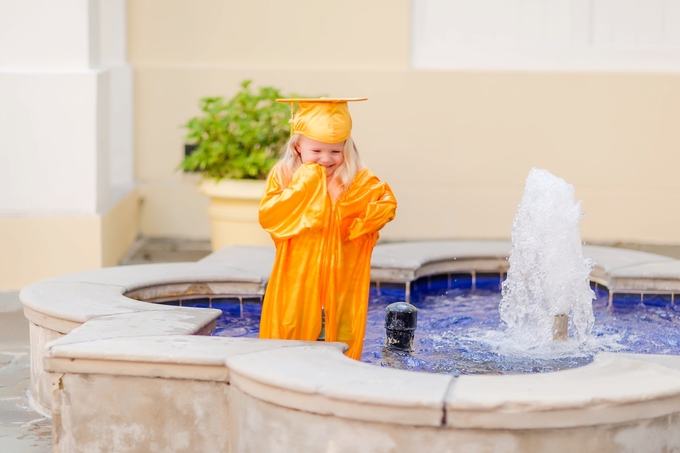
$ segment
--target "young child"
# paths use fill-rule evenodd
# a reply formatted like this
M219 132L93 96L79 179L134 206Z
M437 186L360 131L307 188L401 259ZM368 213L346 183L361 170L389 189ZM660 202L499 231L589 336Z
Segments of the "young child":
M278 101L300 106L291 119L292 135L281 159L271 171L260 206L259 221L263 228L271 234L276 246L276 257L264 300L259 334L261 338L338 341L348 344L347 356L360 360L366 323L370 278L370 258L381 228L395 217L396 201L390 187L381 181L362 165L356 148L350 135L352 123L347 103L366 99L322 99L282 99Z

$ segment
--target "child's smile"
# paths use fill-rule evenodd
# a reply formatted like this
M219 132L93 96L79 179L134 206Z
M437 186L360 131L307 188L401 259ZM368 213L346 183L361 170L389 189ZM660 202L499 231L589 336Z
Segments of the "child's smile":
M303 164L311 162L320 164L326 168L326 173L328 177L332 176L336 170L344 161L344 141L339 143L326 143L311 139L301 135L299 141L296 146L296 149L299 154Z

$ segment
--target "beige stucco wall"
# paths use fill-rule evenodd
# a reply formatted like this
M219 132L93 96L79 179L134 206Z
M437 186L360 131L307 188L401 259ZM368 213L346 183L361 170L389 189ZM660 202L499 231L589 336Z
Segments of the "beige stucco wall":
M103 213L87 216L0 217L0 249L2 253L0 260L0 290L16 290L39 280L66 273L116 265L137 239L140 207L140 196L138 190L133 190L115 203Z
M241 80L253 79L256 84L275 85L287 91L312 95L369 96L369 102L351 106L355 124L354 135L367 166L392 186L399 201L398 218L384 229L383 239L458 238L507 238L528 171L534 166L547 169L576 187L576 197L584 199L583 237L587 241L631 241L647 243L680 243L680 232L675 226L680 220L680 180L676 176L680 161L680 74L423 71L409 68L410 2L403 0L324 2L305 0L236 2L224 0L181 1L143 0L128 3L128 49L135 75L135 123L136 171L144 201L141 213L142 235L208 238L207 200L197 192L195 175L181 175L175 170L183 155L182 123L198 112L197 101L202 96L234 94Z

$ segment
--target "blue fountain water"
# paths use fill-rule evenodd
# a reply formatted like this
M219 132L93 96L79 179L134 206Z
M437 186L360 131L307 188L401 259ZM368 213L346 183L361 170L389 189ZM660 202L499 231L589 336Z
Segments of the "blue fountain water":
M680 306L671 305L669 298L659 297L647 300L647 305L640 304L639 296L616 296L612 307L608 307L608 292L601 288L593 302L595 322L591 335L593 340L587 347L570 349L568 354L560 355L560 351L550 356L529 356L501 351L481 339L486 332L502 332L504 327L498 309L501 298L499 276L476 279L478 289L471 289L471 279L444 276L422 279L412 284L413 303L419 310L414 353L389 351L385 347L384 312L386 305L404 298L403 290L372 290L369 303L367 326L362 361L376 365L416 371L459 375L463 374L509 374L546 372L581 366L590 362L595 353L602 350L616 350L622 352L660 354L680 354ZM258 333L261 305L259 298L241 300L235 299L213 299L210 305L223 311L213 335L256 338ZM183 305L208 306L208 300L184 301Z
M384 348L384 333L381 328L384 307L399 297L384 296L372 298L362 361L378 365L418 371L451 374L509 374L547 372L577 367L589 363L597 352L604 351L657 354L680 354L680 307L668 304L667 298L659 298L653 301L656 305L645 306L626 297L615 297L613 306L608 307L609 296L606 290L597 291L597 297L593 302L595 323L588 341L581 342L571 339L567 342L556 342L554 349L542 349L540 354L528 354L522 350L506 347L507 337L498 309L501 298L500 292L487 290L453 289L417 293L417 301L412 303L419 309L414 353L389 351ZM488 340L488 333L494 333L501 339L497 342Z

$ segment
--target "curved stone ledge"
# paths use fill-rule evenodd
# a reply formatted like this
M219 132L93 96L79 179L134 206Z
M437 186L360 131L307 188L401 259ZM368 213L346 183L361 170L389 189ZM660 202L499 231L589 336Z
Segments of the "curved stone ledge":
M165 306L142 301L185 297L263 294L273 259L273 247L228 247L197 263L127 266L78 273L41 281L24 289L20 296L31 325L32 390L36 403L49 410L54 400L56 432L69 435L68 450L75 445L73 435L85 435L87 424L93 435L128 423L119 417L124 408L98 406L98 413L70 406L76 401L88 401L84 388L105 390L120 381L128 402L137 392L143 401L145 391L187 412L182 419L171 418L179 431L205 415L182 396L152 390L159 377L172 389L200 388L213 393L216 401L231 401L228 412L231 436L241 443L238 433L249 432L243 417L258 416L266 429L267 417L287 411L311 416L322 433L337 420L349 420L380 437L408 428L436 441L437 447L417 445L430 451L446 451L440 442L445 431L465 432L482 443L488 432L502 430L517 438L553 438L554 428L569 429L575 435L601 436L600 427L609 433L637 426L632 444L656 432L673 433L680 428L680 357L621 354L599 354L593 363L578 369L546 374L509 376L465 376L458 378L387 369L352 361L341 354L345 345L287 341L205 337L195 335L209 332L220 310ZM379 245L374 250L371 275L373 280L404 283L442 272L507 272L509 241L445 241ZM673 292L680 290L680 262L666 257L634 251L588 246L583 251L597 263L590 278L614 291ZM610 449L619 440L602 443ZM136 424L145 422L130 413ZM162 408L155 414L165 418Z
M143 338L135 337L122 337L103 339L79 343L55 342L49 345L51 358L64 358L136 362L141 363L164 363L182 365L204 365L224 367L227 359L234 356L284 348L291 348L310 345L335 349L343 353L347 347L341 343L321 343L290 340L279 340L201 336L176 336L154 335Z
M264 401L288 408L325 415L337 416L351 419L422 426L441 426L443 417L442 410L447 390L454 378L450 376L410 372L391 369L383 369L349 359L336 350L311 346L275 351L266 351L229 358L226 362L231 371L233 384L247 394Z
M129 297L145 300L197 295L223 294L262 295L273 260L273 247L228 247L197 263L181 263L126 266L76 273L49 279L25 288L21 295L24 305L33 312L27 312L28 317L38 324L37 313L60 320L82 323L93 317L137 311L159 310L167 308L133 300ZM372 262L372 278L376 280L408 282L422 276L445 272L468 271L506 271L510 243L506 241L446 241L380 245L376 247ZM585 246L585 254L597 262L592 277L614 291L680 291L680 262L669 258L642 252L593 246Z
M71 342L65 337L47 345L49 351L45 361L45 370L54 373L63 373L121 375L153 378L158 377L172 379L188 379L229 381L229 370L224 363L230 357L262 351L296 347L306 345L336 349L341 353L346 349L346 345L339 343L318 344L298 341L248 339L177 335L173 336L161 335L150 335L144 337L134 336L110 338L79 342Z
M666 415L680 410L680 371L658 364L632 359L632 355L620 356L611 353L597 355L591 364L578 368L552 373L503 376L460 376L447 401L447 426L460 428L513 429L554 428L623 423Z
M511 243L507 241L425 241L419 242L384 244L376 246L373 254L371 276L372 280L406 283L421 277L441 273L470 272L507 272L509 265L507 259L511 250ZM664 256L638 251L607 247L585 245L583 249L585 257L590 258L594 263L591 279L607 287L614 292L680 292L680 261Z
M507 259L511 250L511 241L423 241L417 242L380 244L374 248L371 263L371 280L378 281L408 283L420 277L444 273L467 272L507 272L509 265ZM584 256L593 260L594 265L590 278L615 292L669 292L680 291L680 261L664 256L632 250L608 247L584 245ZM258 247L236 246L220 250L203 259L201 263L222 265L248 272L259 273L266 283L274 258L274 247Z
M175 308L161 305L156 305L134 299L151 300L165 296L176 298L187 296L219 294L224 295L263 295L266 276L217 264L193 263L170 263L114 267L65 275L45 280L28 286L21 291L20 297L24 307L32 311L26 316L31 320L33 313L81 324L94 317L142 311L166 310Z
M36 324L64 333L68 333L76 327L95 317L148 310L160 310L173 308L164 306L157 306L131 299L123 295L127 289L123 286L95 283L59 281L44 281L26 287L21 293L21 298L27 318ZM71 329L65 330L56 324L57 320L71 322ZM40 314L44 318L37 318Z
M290 409L356 420L414 426L446 427L452 429L545 429L628 423L641 419L650 419L678 412L680 405L680 357L664 356L644 356L643 360L632 354L600 354L591 365L556 373L507 376L446 376L379 368L348 359L342 353L345 345L294 341L196 337L149 336L113 338L76 343L65 342L66 338L50 343L45 370L56 373L118 375L154 378L201 380L226 382L253 398Z
M46 345L49 353L54 347L75 343L85 343L112 338L139 337L165 335L203 335L210 334L214 329L214 322L220 315L222 311L215 309L199 309L175 307L163 307L169 309L161 310L153 310L116 314L94 317L62 338Z

